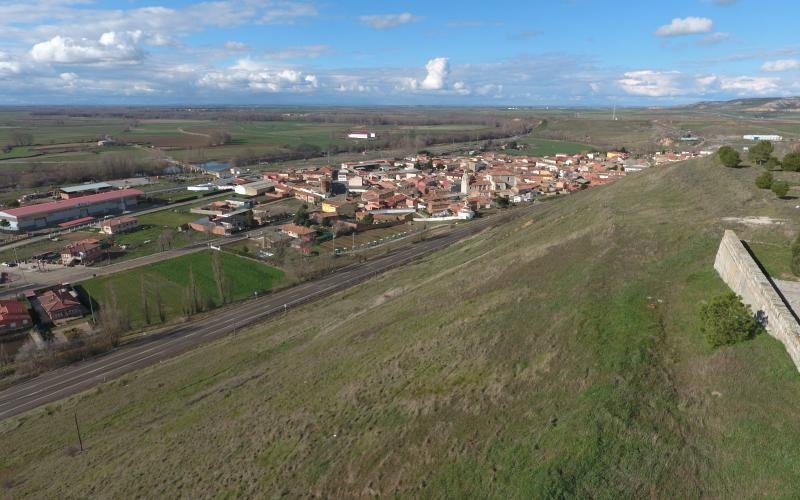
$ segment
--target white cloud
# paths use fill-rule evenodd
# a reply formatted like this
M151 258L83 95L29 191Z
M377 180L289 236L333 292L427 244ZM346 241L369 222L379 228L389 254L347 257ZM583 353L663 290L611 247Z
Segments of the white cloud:
M624 73L623 78L618 80L618 83L623 90L629 94L652 97L659 97L675 95L682 93L678 81L681 74L677 71L671 71L663 72L648 70L642 70Z
M34 61L44 63L79 64L110 63L127 63L140 61L144 57L144 53L139 45L142 35L141 31L112 32L104 32L98 40L80 39L73 39L68 37L56 36L47 41L35 44L31 49L30 54Z
M623 90L629 94L650 97L697 96L723 92L744 96L756 94L760 95L777 92L780 87L778 78L767 77L705 75L689 75L676 71L669 71L663 72L648 70L626 72L617 82Z
M209 71L198 80L198 85L209 88L239 90L247 90L267 92L303 92L318 88L320 84L316 75L308 74L298 70L289 68L275 68L254 60L247 58L238 61L232 66L223 70Z
M699 17L690 17L683 18L673 18L670 24L659 27L655 33L657 36L677 36L710 32L713 27L713 23L711 19Z
M443 57L438 57L428 61L426 65L427 74L424 80L420 83L419 88L426 90L440 90L444 88L450 71L448 58Z
M248 49L249 47L248 45L242 42L236 41L227 41L224 45L225 49L233 51L243 51Z
M330 45L319 44L313 45L293 46L278 50L267 51L266 54L270 59L280 60L295 59L315 59L327 54L331 51Z
M4 52L0 51L0 77L9 75L14 74L19 74L23 68L19 62L11 60L9 56Z
M781 59L783 60L766 61L761 67L762 71L775 72L779 72L796 69L800 68L800 61L793 59Z
M702 45L713 45L728 41L731 37L730 33L724 32L714 32L716 33L711 33L701 38L698 42Z
M291 2L270 2L264 12L260 22L264 24L277 24L282 23L289 24L294 23L296 19L303 17L310 17L317 16L318 12L315 6L307 3Z
M390 29L402 25L415 22L421 19L420 17L414 15L409 12L403 12L405 13L391 14L367 15L360 16L359 19L362 23L367 25L375 29L381 30Z
M720 77L720 89L727 91L736 91L739 95L762 94L766 94L779 90L778 79L773 77L759 77L740 76L736 77Z

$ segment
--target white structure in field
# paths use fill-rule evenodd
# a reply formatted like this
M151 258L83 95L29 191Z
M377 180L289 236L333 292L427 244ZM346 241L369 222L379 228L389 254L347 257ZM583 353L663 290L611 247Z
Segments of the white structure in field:
M348 138L355 139L374 139L377 137L375 132L359 130L360 131L353 131L348 134Z
M774 141L779 142L783 140L783 137L779 135L763 134L764 135L758 134L750 134L748 135L744 135L743 138L744 140L759 141Z

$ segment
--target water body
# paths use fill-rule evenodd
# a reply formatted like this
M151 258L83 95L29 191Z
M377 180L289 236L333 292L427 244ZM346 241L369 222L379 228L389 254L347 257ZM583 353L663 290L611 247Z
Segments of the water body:
M220 161L213 161L195 165L206 170L215 171L219 171L228 169L232 166L230 162Z

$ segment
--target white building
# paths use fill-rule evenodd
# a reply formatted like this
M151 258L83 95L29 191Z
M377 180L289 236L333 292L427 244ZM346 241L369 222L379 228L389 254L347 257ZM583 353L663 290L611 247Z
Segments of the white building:
M743 139L747 140L756 141L772 141L779 142L783 140L783 137L779 135L763 134L750 134L745 136L744 134Z
M376 139L376 133L368 131L353 131L348 134L348 138L355 139Z

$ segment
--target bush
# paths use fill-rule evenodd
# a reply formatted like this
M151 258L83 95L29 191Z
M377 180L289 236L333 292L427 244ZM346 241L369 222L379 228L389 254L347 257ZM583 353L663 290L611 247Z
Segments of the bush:
M794 242L792 246L792 251L791 270L796 276L800 276L800 235L798 235Z
M782 162L782 169L789 171L800 171L800 152L793 152L785 155Z
M770 189L774 180L774 178L771 172L765 171L760 175L756 178L755 183L758 188L765 189Z
M780 170L781 168L781 161L777 158L773 156L772 156L765 162L764 167L768 170Z
M720 295L701 306L701 330L712 347L733 344L752 338L761 331L762 327L754 316L750 307L742 303L740 297L731 291Z
M774 181L771 185L771 189L777 196L781 198L785 197L788 193L789 189L789 184L784 181Z
M719 158L723 165L730 168L734 168L739 166L741 162L741 158L738 152L729 146L724 146L718 149L717 154Z

